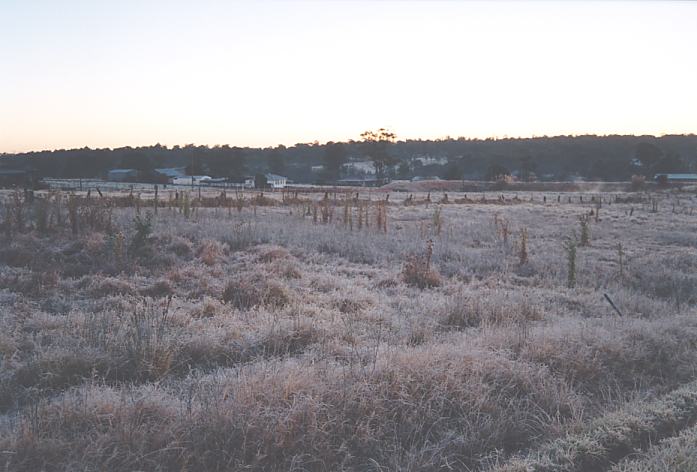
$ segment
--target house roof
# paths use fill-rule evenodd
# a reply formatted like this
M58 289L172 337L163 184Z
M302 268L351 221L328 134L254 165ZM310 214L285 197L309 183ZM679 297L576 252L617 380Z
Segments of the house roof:
M137 171L134 169L112 169L107 172L111 173L120 174L122 173L124 174L128 173L135 172Z
M185 168L183 167L180 167L176 168L159 168L155 169L155 171L168 177L172 177L172 178L185 176Z
M287 181L287 177L282 176L275 174L268 173L264 175L266 176L267 180L281 180L286 179Z
M668 179L683 180L697 180L697 174L693 173L660 173L655 175L655 177L664 176Z
M182 176L179 176L175 178L181 179L185 179L189 180L193 179L194 180L208 180L213 179L209 176L203 175L195 175L193 176L186 175Z

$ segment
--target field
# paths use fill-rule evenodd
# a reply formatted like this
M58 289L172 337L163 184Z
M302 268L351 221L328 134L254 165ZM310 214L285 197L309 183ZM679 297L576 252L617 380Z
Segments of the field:
M643 471L696 470L697 458L697 195L678 191L643 193L384 193L371 193L197 194L162 192L148 195L43 192L32 198L5 190L0 213L0 467L10 471L214 471L223 470L308 471L421 471L438 470L523 471Z

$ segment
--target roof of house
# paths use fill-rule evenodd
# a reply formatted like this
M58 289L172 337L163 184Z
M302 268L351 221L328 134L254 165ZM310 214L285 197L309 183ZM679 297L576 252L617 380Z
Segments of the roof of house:
M125 174L127 173L138 172L134 169L112 169L107 172L111 173L120 174L122 173Z
M268 173L264 175L266 176L267 180L287 180L287 177L282 176L275 174Z
M155 171L168 177L172 177L172 178L185 176L185 167L178 167L176 168L159 168L155 169Z
M697 180L697 174L693 173L660 173L655 175L655 177L664 176L668 179L685 180Z
M29 172L25 170L11 169L0 169L0 175L10 176L13 175L24 175L28 173Z
M182 176L174 177L177 179L183 179L190 180L192 179L196 181L205 180L209 180L213 179L209 176L205 175L195 175L193 176L186 175Z

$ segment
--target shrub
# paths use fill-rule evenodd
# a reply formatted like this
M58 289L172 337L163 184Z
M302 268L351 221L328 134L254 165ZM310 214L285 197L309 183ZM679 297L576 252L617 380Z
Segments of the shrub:
M266 284L263 297L263 302L267 305L280 308L288 304L290 300L290 296L285 286L280 283L273 281L271 281Z
M205 265L210 266L214 266L222 254L223 250L221 245L218 241L208 240L204 240L201 244L198 252L198 256Z
M522 228L520 234L519 260L519 263L521 266L524 265L528 262L528 233L527 228Z
M407 258L402 271L402 280L409 285L418 287L422 289L440 286L442 284L442 280L439 274L426 266L422 258L412 255Z
M282 247L272 247L262 253L259 257L260 262L269 263L281 259L285 259L290 257L288 250Z
M149 240L153 230L152 217L152 213L147 213L145 217L143 217L138 213L133 220L135 231L129 246L129 252L137 256L147 256L150 251Z
M646 177L642 175L632 175L631 178L631 188L633 191L637 191L642 189L644 187L645 183Z
M579 245L585 247L590 245L590 221L588 215L581 215L579 219L580 221L580 240Z
M422 256L412 255L408 256L402 270L402 280L409 285L418 287L422 289L440 286L442 282L440 274L431 268L431 261L433 250L432 241L428 241L426 253Z
M174 237L168 247L168 250L180 257L187 257L191 256L192 252L192 247L191 242L187 239L180 237Z

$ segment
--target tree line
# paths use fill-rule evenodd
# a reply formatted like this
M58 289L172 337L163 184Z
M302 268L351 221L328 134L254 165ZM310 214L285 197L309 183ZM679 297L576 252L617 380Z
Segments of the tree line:
M697 135L636 136L626 135L597 136L593 135L523 138L485 139L449 138L434 140L409 139L401 140L390 130L381 129L362 133L360 139L343 142L310 143L262 148L193 145L167 147L160 145L106 149L92 149L88 148L32 152L16 154L0 154L0 168L32 169L41 177L76 178L103 178L110 168L132 168L147 172L157 168L184 167L188 175L208 175L236 180L260 173L280 174L301 183L328 183L344 177L359 177L367 173L364 167L350 165L357 162L371 162L375 177L408 179L416 177L449 179L490 180L513 174L521 180L565 180L577 178L612 181L625 180L638 173L649 178L660 172L695 172L697 168Z

